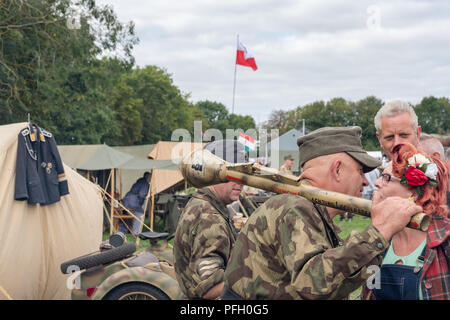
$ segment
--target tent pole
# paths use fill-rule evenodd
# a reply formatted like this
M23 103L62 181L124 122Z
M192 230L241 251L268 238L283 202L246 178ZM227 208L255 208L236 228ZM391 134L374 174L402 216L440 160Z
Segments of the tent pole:
M111 177L111 170L106 183L105 185L105 170L102 170L102 180L103 184L101 185L105 188L104 190L107 190L107 186ZM113 219L106 209L106 215L108 218L110 225L110 234L111 236L111 231L113 227L112 225L113 223ZM103 195L104 199L107 200L110 204L110 208L112 205L112 201L105 195L108 195L109 194L105 191L105 192Z
M114 181L115 169L113 168L112 167L110 176L111 178L111 184L110 193L111 197L110 214L110 222L111 220L110 229L110 235L114 234L113 233L113 227L112 222L113 222L114 204Z
M108 189L108 184L110 184L110 182L112 175L112 170L110 170L110 173L106 182L106 184L104 184L105 191L106 190Z
M122 169L119 169L119 173L120 185L120 190L119 197L122 198L123 185L122 180Z
M154 195L152 191L151 199L151 203L150 220L150 225L152 232L153 230L154 224L153 226L154 218Z
M154 224L153 226L154 212L154 193L155 193L153 189L154 189L154 181L153 183L154 177L154 168L152 168L152 175L149 188L149 192L148 196L152 195L151 196L151 205L149 215L149 221L151 230L153 233Z

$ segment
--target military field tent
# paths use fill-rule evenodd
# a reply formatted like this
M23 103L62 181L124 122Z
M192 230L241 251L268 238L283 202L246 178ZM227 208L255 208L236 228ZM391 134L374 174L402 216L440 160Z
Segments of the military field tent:
M123 152L133 156L136 159L147 159L148 153L152 151L155 145L156 144L148 144L144 145L122 146L113 146L112 149ZM132 169L122 169L122 193L126 193L127 191L131 189L132 185L136 182L138 178L142 177L145 172L150 168L134 168Z
M66 145L58 146L58 149L64 162L72 168L77 170L87 179L96 183L107 192L110 192L112 186L114 186L114 191L116 191L117 182L115 172L120 165L134 158L130 155L116 150L105 144L98 144L96 145Z
M93 145L62 145L58 146L58 149L64 162L72 168L75 169L86 178L98 184L103 188L109 190L110 188L111 182L113 182L117 190L122 197L123 182L122 179L122 173L119 169L119 180L116 176L113 179L120 181L111 181L112 168L116 168L133 158L133 156L104 144L95 144ZM134 178L134 173L132 177L128 177L127 181L128 181Z
M202 149L206 143L197 142L193 143L189 142L164 141L159 141L148 155L148 158L158 160L167 160L181 158L187 155L195 150Z
M162 160L171 160L177 164L177 160L186 156L191 152L195 150L202 149L206 143L175 142L171 141L159 141L148 155L149 159ZM154 171L152 179L152 192L159 193L171 188L181 188L184 184L184 178L179 170L158 169Z
M64 145L58 146L58 149L64 162L72 168L81 170L94 171L115 168L133 158L131 155L114 149L106 144L97 144L95 145Z
M152 190L153 194L157 194L166 190L173 186L171 185L167 186L166 176L160 173L168 173L168 177L176 173L180 172L176 163L171 160L140 159L134 158L118 167L126 171L133 170L137 170L140 172L153 170L151 182ZM142 178L142 175L138 176Z
M296 129L292 129L275 139L268 143L267 147L270 164L271 167L278 170L280 166L284 164L284 157L290 155L294 158L294 162L292 167L292 171L295 172L299 171L299 153L297 143L297 139L303 135L302 131ZM278 162L275 161L277 155L278 157ZM306 134L310 131L306 130Z
M19 132L29 124L27 122L0 126L0 244L0 285L12 299L70 299L71 291L67 288L66 281L69 275L62 275L60 268L61 263L71 259L97 250L102 240L102 210L103 204L100 192L95 185L84 178L65 164L64 168L68 183L69 194L61 197L61 201L45 206L37 205L30 205L25 201L14 201L14 192L18 139ZM5 294L0 291L0 299L6 299Z
M113 146L112 148L119 151L129 154L136 158L140 158L144 159L148 158L148 154L154 149L155 145L156 144L144 144L146 145L141 145L121 146Z
M95 145L62 145L58 147L61 157L71 168L84 171L82 174L87 177L91 177L90 173L96 171L119 169L118 175L115 175L115 185L118 192L119 188L123 197L136 180L141 177L145 171L162 168L164 172L174 173L179 172L176 163L168 159L156 160L147 158L148 152L154 145L111 147L105 144L99 144ZM157 179L155 178L161 175L156 174L152 179L152 183L154 186L153 192L158 193L167 189L167 183L160 181L165 179L165 174ZM106 188L106 178L105 181L96 181L102 186ZM173 185L169 183L169 187Z
M152 191L154 195L168 188L160 189L162 187L166 186L164 172L179 172L178 166L170 160L155 160L146 158L149 149L144 146L112 147L105 144L100 145L68 145L58 146L62 159L66 159L73 168L81 171L83 175L89 179L94 180L105 190L105 219L111 220L113 216L113 208L110 204L119 199L123 198L136 180L142 176L144 172L154 170L151 181ZM114 197L111 203L111 185L115 191ZM132 151L137 157L118 150ZM152 207L145 205L143 209L147 211ZM158 172L159 168L163 168L163 176ZM144 153L142 149L147 149Z

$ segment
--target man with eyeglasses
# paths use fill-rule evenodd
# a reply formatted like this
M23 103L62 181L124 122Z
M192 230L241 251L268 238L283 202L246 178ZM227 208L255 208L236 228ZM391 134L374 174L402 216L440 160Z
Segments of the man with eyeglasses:
M392 180L399 181L401 181L401 179L394 176L390 174L386 173L382 173L381 175L382 181L383 184L387 184L388 183Z

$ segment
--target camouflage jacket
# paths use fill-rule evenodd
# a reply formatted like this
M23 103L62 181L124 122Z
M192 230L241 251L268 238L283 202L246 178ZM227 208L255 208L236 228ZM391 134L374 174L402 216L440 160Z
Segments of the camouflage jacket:
M288 168L284 163L279 169L280 172L287 173L293 175L293 174L292 170Z
M366 269L371 265L380 265L382 254L390 244L371 224L362 232L352 232L345 242L337 236L336 228L324 207L316 205L302 197L284 194L273 197L253 213L239 234L225 273L225 285L244 299L345 299L373 274Z
M204 188L199 190L187 204L184 211L179 220L174 242L174 255L175 261L174 266L178 282L184 294L190 299L202 298L213 286L223 281L224 270L228 262L231 251L236 239L236 232L225 206L210 189Z

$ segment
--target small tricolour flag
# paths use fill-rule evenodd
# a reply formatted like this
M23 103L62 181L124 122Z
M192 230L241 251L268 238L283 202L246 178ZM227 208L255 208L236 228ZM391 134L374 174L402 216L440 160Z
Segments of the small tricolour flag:
M239 136L238 141L242 143L244 146L246 151L249 152L250 150L254 150L256 146L255 141L251 136L245 135L245 134L241 132Z
M238 40L237 49L236 64L239 65L251 67L255 72L258 68L256 64L255 59L253 55L247 51L246 47Z

